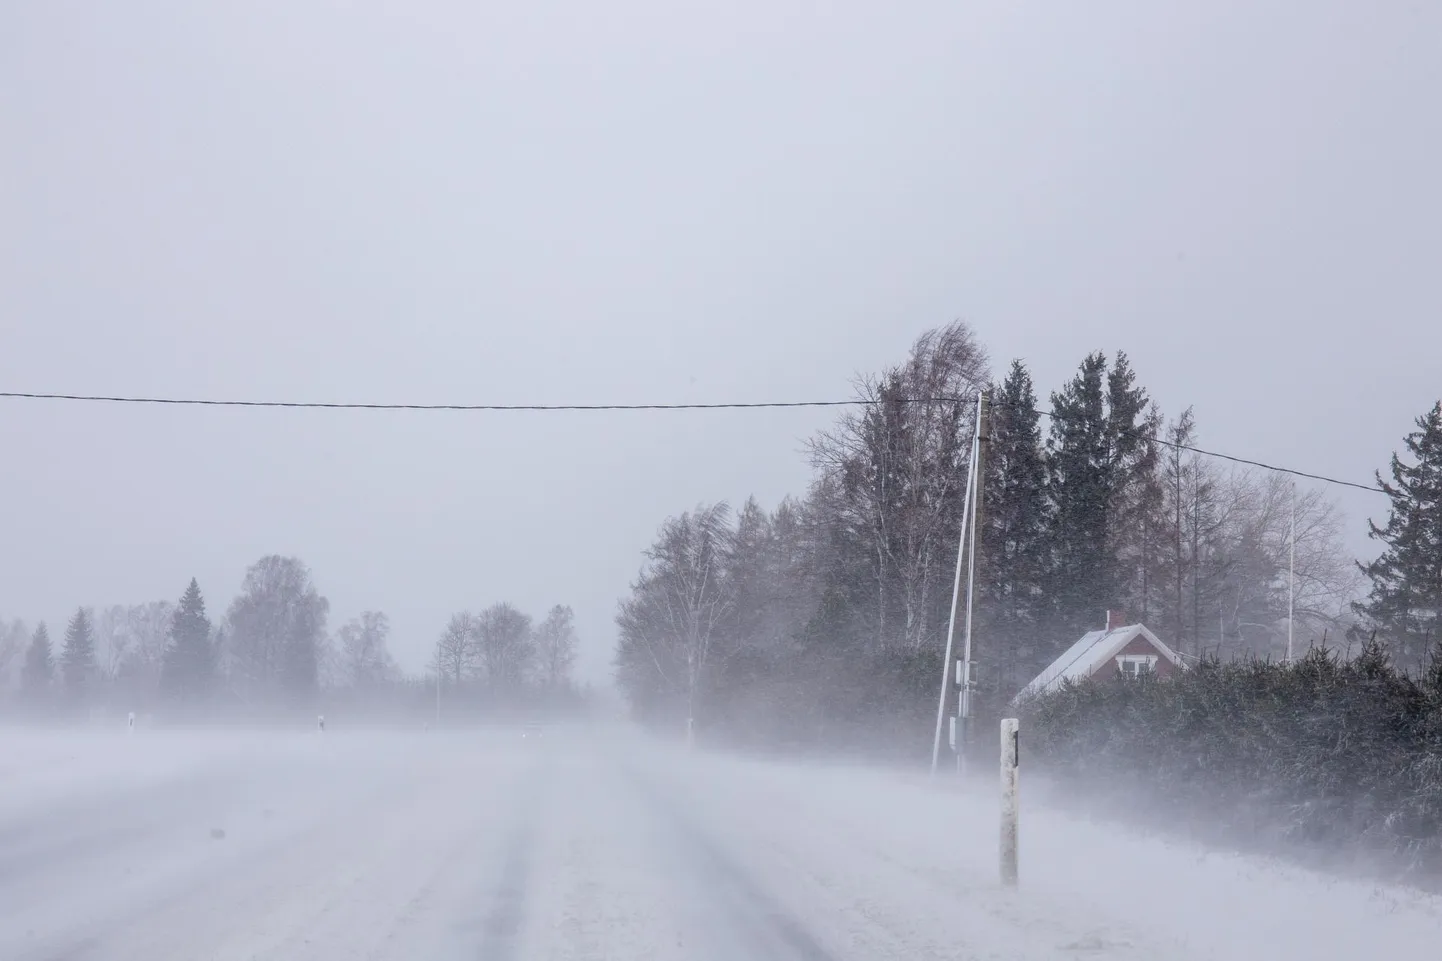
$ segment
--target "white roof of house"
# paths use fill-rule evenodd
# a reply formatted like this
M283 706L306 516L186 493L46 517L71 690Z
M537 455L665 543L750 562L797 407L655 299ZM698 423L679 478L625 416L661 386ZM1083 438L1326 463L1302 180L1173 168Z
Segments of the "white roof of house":
M1144 636L1160 655L1180 667L1184 666L1179 656L1142 624L1117 627L1109 631L1095 631L1085 634L1032 681L1017 695L1014 701L1055 689L1069 680L1078 680L1092 676L1137 636Z

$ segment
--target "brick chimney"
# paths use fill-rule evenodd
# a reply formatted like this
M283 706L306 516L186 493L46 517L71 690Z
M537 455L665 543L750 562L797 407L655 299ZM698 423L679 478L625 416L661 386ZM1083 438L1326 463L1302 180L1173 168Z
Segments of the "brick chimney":
M1108 632L1119 628L1125 626L1126 618L1125 612L1117 610L1108 610L1106 613L1106 625L1105 630Z

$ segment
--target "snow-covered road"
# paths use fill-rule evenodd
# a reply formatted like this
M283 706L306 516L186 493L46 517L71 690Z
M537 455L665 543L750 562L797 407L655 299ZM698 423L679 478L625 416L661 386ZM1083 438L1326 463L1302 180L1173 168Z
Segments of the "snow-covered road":
M1027 959L1062 958L1400 961L1435 957L1442 938L1442 901L1399 889L1327 879L1245 858L1213 855L1026 807L1023 824L1022 887L1011 893L996 885L996 807L990 794L944 791L896 775L836 767L805 767L673 752L622 732L574 731L537 742L513 732L332 732L325 735L139 732L135 735L0 733L0 959L7 961L187 961L237 959L716 959Z

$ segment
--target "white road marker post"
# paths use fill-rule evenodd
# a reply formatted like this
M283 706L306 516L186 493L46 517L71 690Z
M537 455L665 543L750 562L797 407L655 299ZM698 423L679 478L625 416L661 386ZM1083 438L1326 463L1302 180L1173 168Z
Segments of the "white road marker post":
M1000 775L1001 789L1000 844L1000 873L1002 885L1016 888L1018 880L1019 807L1018 800L1019 738L1019 720L1014 718L1002 719L1000 727L1001 753Z
M318 715L317 720L317 732L323 734L325 729L325 723L323 715Z
M135 715L133 711L128 713L127 729L127 733L133 735L135 726Z

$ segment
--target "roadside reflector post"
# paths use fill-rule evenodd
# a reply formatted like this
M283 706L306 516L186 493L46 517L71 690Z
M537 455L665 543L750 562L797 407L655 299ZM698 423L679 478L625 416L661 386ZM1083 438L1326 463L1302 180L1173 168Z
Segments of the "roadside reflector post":
M129 712L128 714L127 727L128 734L133 734L135 726L135 716L134 712Z
M318 733L323 733L325 729L325 723L323 715L318 715L317 720L317 729Z
M1002 885L1014 888L1018 883L1018 854L1019 816L1018 793L1019 743L1019 720L1014 718L1001 720L1000 731L1001 763L1000 768L1001 798L1000 833L1000 873Z

